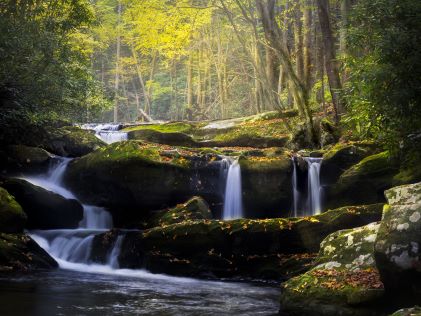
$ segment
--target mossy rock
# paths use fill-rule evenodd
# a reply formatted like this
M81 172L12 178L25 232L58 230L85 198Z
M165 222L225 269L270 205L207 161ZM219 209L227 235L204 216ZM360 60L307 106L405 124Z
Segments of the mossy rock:
M327 206L333 208L345 205L352 205L378 203L385 201L384 195L384 191L400 183L394 177L399 171L399 167L390 157L388 151L369 156L365 158L345 171L340 177L337 183L330 187L326 188L327 192L326 202Z
M10 234L0 233L0 272L17 272L15 271L26 272L38 269L49 269L58 267L57 262L52 258L34 241L28 236L24 234Z
M182 222L199 220L212 219L212 214L206 201L199 197L194 197L185 203L177 205L176 207L156 212L148 221L148 226L152 227L157 226L165 226L173 224Z
M154 143L171 145L176 146L195 147L199 146L197 142L192 139L192 137L184 133L178 132L162 132L151 129L141 129L137 130L128 132L128 139L135 140L141 140Z
M6 147L0 153L0 164L4 170L3 172L14 173L18 172L33 173L38 173L46 170L50 164L52 156L48 152L43 149L35 147L31 147L23 145L12 145Z
M0 187L0 232L7 233L19 233L23 231L27 218L20 205L16 201L13 196L8 193L5 189Z
M170 123L156 124L146 124L128 127L123 129L122 131L130 133L130 132L144 130L152 130L163 133L182 133L189 134L193 133L196 128L196 124L187 122L168 122Z
M388 202L384 209L383 217L377 238L375 247L376 253L376 261L387 292L393 298L398 301L407 302L408 300L413 304L421 304L421 260L420 256L421 238L421 183L411 184L393 188L385 192Z
M340 175L352 166L358 163L363 159L379 152L379 145L372 142L366 142L357 142L339 143L334 146L323 155L323 162L321 166L321 182L323 185L335 183L339 179Z
M41 146L48 151L60 156L73 157L79 157L87 154L99 148L106 146L106 144L95 136L94 131L85 130L75 126L67 126L58 128L51 127L47 129L48 137L43 142Z
M321 244L319 255L316 260L316 266L307 272L291 279L282 284L281 311L289 315L381 315L385 314L376 305L384 294L383 285L375 265L374 254L374 243L379 226L376 222L362 227L335 232L327 237Z
M305 218L281 218L261 220L241 219L229 221L211 220L205 220L187 221L166 226L152 228L139 233L135 232L128 234L125 239L120 261L121 267L134 268L146 268L152 272L194 276L211 276L225 277L242 276L254 278L267 278L271 279L288 278L311 267L315 252L319 250L320 242L329 234L340 229L350 228L368 223L381 218L381 212L369 207L356 210L351 207L347 209L333 210L324 214Z
M77 228L79 223L83 217L83 209L78 201L71 199L66 199L62 196L32 184L30 182L20 179L7 179L0 184L11 193L22 207L28 218L25 228L34 229L50 229Z
M421 316L421 307L417 306L414 307L401 309L390 315L392 316Z

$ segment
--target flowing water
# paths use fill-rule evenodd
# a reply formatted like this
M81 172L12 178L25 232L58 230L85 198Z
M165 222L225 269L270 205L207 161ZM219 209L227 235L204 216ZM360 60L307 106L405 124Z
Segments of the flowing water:
M228 220L242 218L244 217L243 211L242 194L241 171L240 165L237 160L230 160L229 158L225 158L229 166L226 181L225 194L224 198L223 219Z
M124 233L119 235L108 255L106 264L97 264L90 261L90 256L93 240L95 235L106 231L113 226L111 217L105 209L96 206L84 205L84 217L77 229L35 230L30 232L31 237L59 263L59 270L39 272L13 278L0 276L0 315L175 315L276 315L279 308L279 288L269 285L234 282L208 281L154 274L144 270L119 269L118 259L124 238ZM62 195L67 198L75 198L74 194L62 186L63 175L70 160L60 158L58 163L52 167L50 172L44 176L23 178L26 180ZM241 188L240 166L235 161L229 166L228 179L240 188L234 195L238 197ZM242 200L234 206L237 213Z
M300 185L297 167L298 162L296 157L292 157L293 171L292 179L293 201L293 217L306 216L310 216L320 214L322 207L321 202L322 188L320 182L320 173L322 158L305 157L304 159L307 164L307 183ZM307 189L303 192L303 188Z
M120 131L121 127L121 124L112 123L102 124L95 124L89 123L91 124L83 124L79 126L83 129L94 130L97 137L105 142L105 143L110 144L116 142L123 141L128 139L127 133L125 132Z

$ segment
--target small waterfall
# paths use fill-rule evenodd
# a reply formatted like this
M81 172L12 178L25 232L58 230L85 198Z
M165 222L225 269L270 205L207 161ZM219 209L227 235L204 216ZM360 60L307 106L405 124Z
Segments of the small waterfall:
M308 166L308 206L311 211L311 213L315 215L320 214L321 210L321 192L320 177L320 173L322 158L315 158L307 157L306 159Z
M119 267L118 258L120 254L121 250L122 243L124 238L124 235L118 235L118 236L115 242L112 250L109 256L108 257L107 263L111 268L118 269Z
M95 135L106 143L109 144L116 142L123 141L128 139L127 133L126 132L122 132L119 130L123 127L122 126L121 124L114 124L109 123L105 124L84 124L80 125L81 128L95 131Z
M226 160L229 164L228 172L226 180L225 195L224 199L223 218L225 220L243 218L242 190L241 175L241 168L238 159L233 161L228 159Z
M298 162L297 157L292 157L293 169L292 181L293 197L293 217L306 216L310 216L320 214L322 208L321 205L321 196L322 190L320 182L320 173L322 158L305 157L303 158L307 164L307 184L302 183L300 184L297 167Z

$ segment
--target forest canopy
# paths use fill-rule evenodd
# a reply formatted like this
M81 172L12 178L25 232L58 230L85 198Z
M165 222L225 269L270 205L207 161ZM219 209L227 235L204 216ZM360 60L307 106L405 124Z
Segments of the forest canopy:
M122 121L131 122L150 117L162 120L206 120L239 117L273 110L298 109L309 134L313 133L315 115L321 115L348 129L354 137L379 139L397 148L411 144L418 137L421 127L420 91L421 87L421 2L408 0L183 0L172 1L150 0L137 1L119 0L19 0L0 2L0 86L2 94L18 96L19 102L5 105L1 120L23 113L32 120L55 117L79 122L90 121Z

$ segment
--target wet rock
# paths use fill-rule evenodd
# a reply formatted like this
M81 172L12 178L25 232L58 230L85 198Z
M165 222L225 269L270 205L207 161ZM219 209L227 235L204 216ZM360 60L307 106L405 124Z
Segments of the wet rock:
M3 181L2 186L8 190L12 194L22 207L28 218L26 228L33 229L49 229L76 228L83 217L83 209L77 200L66 199L59 195L32 184L22 179L8 179Z
M14 173L18 172L35 173L46 171L50 163L52 158L51 154L43 149L35 147L31 147L22 145L12 145L7 147L0 152L0 166L2 166L3 172Z
M143 129L141 130L137 130L128 132L128 139L135 140L141 140L156 143L177 146L193 147L197 147L200 145L192 139L192 137L184 133L176 132L161 132L153 130Z
M356 209L351 208L330 211L318 216L304 218L255 220L245 219L228 221L208 220L189 221L127 234L123 245L120 261L121 267L134 268L146 268L152 272L178 275L226 277L239 276L274 279L287 278L309 268L315 253L319 250L320 242L329 234L339 229L349 228L355 225L363 225L380 218L380 212L373 208L364 208Z
M352 205L378 203L385 201L384 195L384 191L400 183L394 177L399 172L398 167L391 159L388 152L383 152L378 154L369 156L365 158L345 171L340 177L337 183L330 187L326 188L326 203L328 208L333 208L345 205ZM326 163L323 161L322 166Z
M106 144L95 136L94 131L85 130L75 126L63 126L65 127L56 128L52 127L47 129L48 136L44 140L41 146L48 151L60 156L71 157L77 157L85 155L99 148L106 146Z
M49 269L58 267L57 262L52 258L34 241L28 236L24 234L10 234L0 233L0 272L12 272L16 271L27 272L36 269Z
M18 233L23 231L27 218L21 207L11 195L4 189L0 187L0 232L7 233Z
M323 240L319 254L316 260L315 267L303 274L293 278L282 284L281 305L281 312L290 315L383 315L385 314L377 304L384 294L383 285L380 280L379 273L375 266L374 253L374 244L379 226L376 222L365 226L336 232L330 235Z
M173 208L158 211L154 213L148 221L148 226L152 227L159 226L165 226L173 224L182 222L199 220L212 219L212 214L206 201L199 197L194 197L185 203L180 204Z
M421 307L417 306L411 308L407 308L401 309L392 314L391 316L421 316Z
M421 197L421 183L411 185L407 185L396 187L385 192L388 202L384 209L383 217L377 238L375 247L376 253L376 261L387 292L396 300L409 301L413 304L421 304Z

